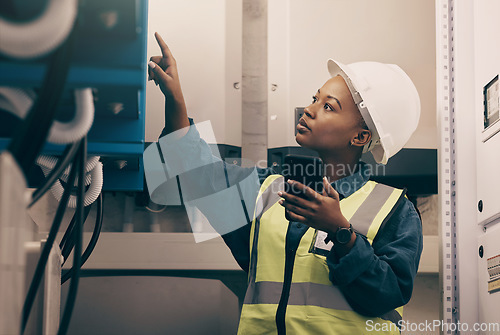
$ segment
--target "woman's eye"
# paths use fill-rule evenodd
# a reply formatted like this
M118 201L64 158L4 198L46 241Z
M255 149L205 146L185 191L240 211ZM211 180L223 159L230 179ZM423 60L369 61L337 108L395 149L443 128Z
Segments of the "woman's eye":
M333 107L328 104L325 104L324 107L326 110L334 111Z
M317 99L314 95L312 98L312 103L314 103L318 100Z

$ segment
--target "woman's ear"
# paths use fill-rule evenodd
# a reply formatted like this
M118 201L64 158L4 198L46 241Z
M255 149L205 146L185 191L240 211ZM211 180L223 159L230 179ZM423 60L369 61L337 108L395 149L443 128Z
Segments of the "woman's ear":
M369 143L371 139L372 135L371 130L361 129L357 134L351 141L351 145L356 146L360 146L362 147Z

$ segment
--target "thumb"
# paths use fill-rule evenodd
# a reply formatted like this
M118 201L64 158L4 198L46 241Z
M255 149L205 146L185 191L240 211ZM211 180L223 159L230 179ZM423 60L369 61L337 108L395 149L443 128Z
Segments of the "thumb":
M334 189L328 181L328 180L325 175L324 179L323 177L324 195L326 195L337 200L339 200L339 196L338 192Z
M152 61L151 60L148 64L149 69L154 73L154 79L157 84L158 84L158 81L166 81L168 76L166 74L163 70L159 65Z

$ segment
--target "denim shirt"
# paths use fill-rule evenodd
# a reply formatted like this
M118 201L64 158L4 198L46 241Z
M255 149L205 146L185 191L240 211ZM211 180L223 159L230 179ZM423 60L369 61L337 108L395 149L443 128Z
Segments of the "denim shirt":
M327 256L327 262L330 272L330 281L343 292L346 299L355 311L365 316L379 316L407 303L411 298L414 279L417 273L420 257L423 247L423 241L421 221L413 204L406 197L378 233L371 245L363 235L358 234L353 247L345 256L339 257L333 248ZM190 181L197 180L196 193L204 196L235 184L242 179L251 175L255 176L255 188L246 196L247 204L256 199L259 185L270 175L276 172L271 168L244 168L223 162L218 158L212 156L209 146L200 136L190 118L191 126L187 134L181 138L170 142L167 146L162 147L163 151L168 151L164 158L167 165L171 162L179 170L188 170L189 165L200 167L187 174L184 179ZM235 259L243 270L248 271L250 256L250 234L251 222L247 215L247 220L237 228L221 234ZM331 183L342 199L351 195L365 184L370 179L370 171L367 165L361 162L357 172ZM297 222L291 222L288 238L298 245L308 226ZM217 231L218 215L200 209ZM229 209L222 203L215 213L220 213ZM200 164L200 160L205 160L205 164Z

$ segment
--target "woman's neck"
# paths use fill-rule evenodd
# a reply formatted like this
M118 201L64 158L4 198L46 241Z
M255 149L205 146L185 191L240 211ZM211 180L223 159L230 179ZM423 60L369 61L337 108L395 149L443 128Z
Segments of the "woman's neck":
M359 168L359 157L343 158L333 157L330 155L320 155L324 165L324 174L330 182L338 180L351 175L357 172Z

